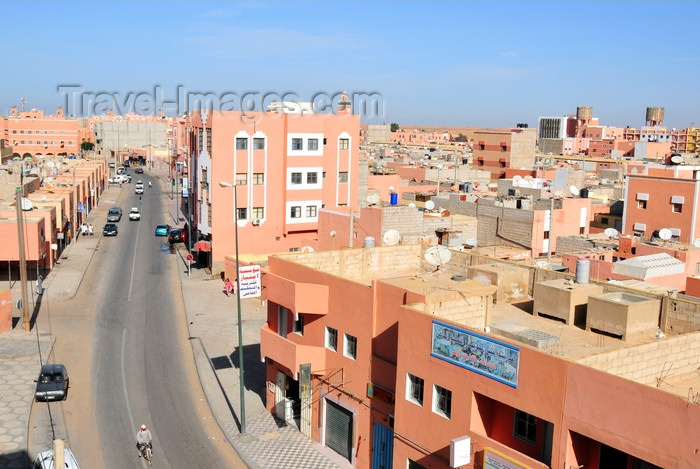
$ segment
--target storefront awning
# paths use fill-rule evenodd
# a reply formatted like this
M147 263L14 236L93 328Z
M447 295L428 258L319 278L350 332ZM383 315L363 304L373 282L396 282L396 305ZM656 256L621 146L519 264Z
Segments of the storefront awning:
M195 242L192 249L193 251L206 252L211 252L211 241L201 240L196 242Z

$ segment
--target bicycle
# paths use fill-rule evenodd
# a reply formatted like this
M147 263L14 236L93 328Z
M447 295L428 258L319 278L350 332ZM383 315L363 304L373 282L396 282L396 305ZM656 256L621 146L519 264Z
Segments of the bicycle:
M151 444L141 443L139 445L139 449L141 452L141 454L145 460L147 460L149 465L152 465L152 453Z

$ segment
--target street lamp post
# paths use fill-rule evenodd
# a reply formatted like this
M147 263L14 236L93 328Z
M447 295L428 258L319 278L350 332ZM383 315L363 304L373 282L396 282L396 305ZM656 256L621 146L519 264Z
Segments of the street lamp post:
M234 194L234 210L235 240L235 254L236 276L236 293L238 321L239 362L239 376L241 424L241 435L246 435L245 405L244 394L244 369L243 350L242 329L241 306L240 270L239 266L238 231L237 200L237 185L222 181L218 184L222 187L228 187L233 188Z

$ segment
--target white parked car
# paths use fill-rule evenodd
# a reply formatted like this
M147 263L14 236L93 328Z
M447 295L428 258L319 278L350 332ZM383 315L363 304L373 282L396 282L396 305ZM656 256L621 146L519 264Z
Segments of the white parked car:
M36 458L33 465L33 469L56 469L54 463L54 450L49 450L40 453ZM64 448L64 464L66 469L80 469L75 456L69 448Z
M141 214L140 215L140 210L136 207L132 207L129 213L129 219L132 220L140 220Z

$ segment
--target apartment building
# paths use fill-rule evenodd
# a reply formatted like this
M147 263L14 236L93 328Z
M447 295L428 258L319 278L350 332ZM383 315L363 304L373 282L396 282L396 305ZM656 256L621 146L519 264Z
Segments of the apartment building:
M263 276L263 291L267 302L268 320L261 330L261 357L267 362L266 409L299 427L300 432L341 455L357 468L404 467L419 469L502 467L543 469L580 467L691 468L699 466L694 433L688 428L700 428L700 408L696 404L698 344L697 304L655 292L642 292L605 282L591 287L573 282L570 275L528 266L526 296L537 303L539 291L547 289L541 313L535 315L507 303L495 304L496 285L469 280L469 274L481 261L467 252L440 253L433 248L417 244L271 256ZM558 309L577 312L583 304L582 323L557 320ZM646 305L639 321L624 322L638 305ZM502 271L524 266L504 262ZM623 326L612 319L619 313Z
M497 179L505 177L507 168L532 168L535 163L537 152L537 129L531 128L515 128L511 129L495 129L479 130L474 132L473 165L482 170L490 171L492 179Z
M9 116L0 117L0 138L4 140L4 147L12 147L13 159L39 159L45 157L77 155L80 149L79 124L76 119L66 118L61 107L57 109L56 114L52 116L44 115L43 110L19 111L14 106Z
M202 244L197 245L200 250L210 250L211 269L221 271L225 256L234 253L237 235L239 253L258 254L299 250L317 238L318 214L321 209L354 208L358 207L359 117L351 114L349 106L340 114L314 114L273 111L252 114L228 113L193 114L191 118L196 171L191 177L195 184L191 209Z
M623 223L623 233L648 238L659 237L659 231L666 227L672 236L667 240L693 244L700 236L699 205L700 183L700 167L683 165L671 166L649 164L635 167L634 171L628 171L625 185Z

